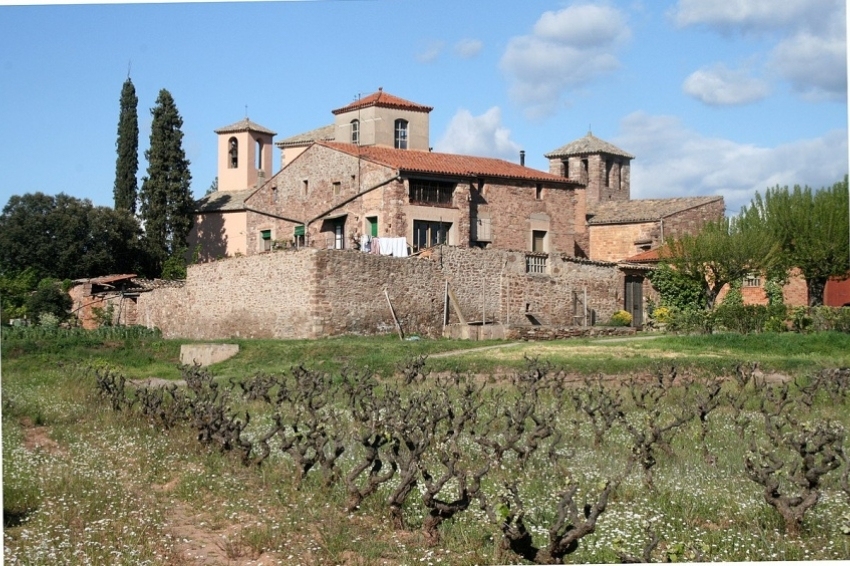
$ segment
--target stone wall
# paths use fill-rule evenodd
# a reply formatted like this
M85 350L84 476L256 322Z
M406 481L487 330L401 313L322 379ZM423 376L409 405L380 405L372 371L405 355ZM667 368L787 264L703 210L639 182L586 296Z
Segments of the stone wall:
M316 250L307 249L246 257L237 257L209 263L189 266L186 284L181 288L159 288L140 295L138 302L138 323L150 327L159 327L166 338L221 339L240 337L249 338L293 338L316 336L311 310L316 282L312 267Z
M525 252L442 246L429 258L397 258L367 254L352 250L323 250L309 249L281 251L190 266L185 286L180 289L156 289L139 297L139 324L159 327L165 336L198 339L223 339L235 337L276 338L309 338L345 334L378 334L396 331L387 295L405 333L434 337L441 336L447 279L467 320L486 320L518 326L542 324L565 326L580 322L585 288L589 307L600 321L608 320L613 312L622 307L622 275L616 266L550 254L545 274L526 274ZM449 321L458 321L453 312Z

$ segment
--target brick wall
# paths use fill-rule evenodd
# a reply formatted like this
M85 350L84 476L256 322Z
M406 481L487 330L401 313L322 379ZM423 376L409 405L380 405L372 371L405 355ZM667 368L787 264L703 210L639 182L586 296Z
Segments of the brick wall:
M659 222L637 222L633 223L593 225L588 226L589 255L590 259L598 261L619 261L635 255L642 251L641 245L648 245L652 247L657 247L660 237Z
M702 205L693 207L678 213L673 214L668 216L663 219L663 237L665 241L674 238L680 237L685 234L695 234L700 231L703 225L710 221L722 218L725 213L725 203L723 199L719 199Z
M138 306L139 324L159 327L165 336L198 339L222 339L234 337L281 338L308 338L344 334L374 334L395 331L385 289L405 332L435 337L442 332L445 283L447 279L461 305L461 311L468 320L481 320L482 309L487 320L515 325L549 324L568 325L575 323L574 315L587 288L588 308L596 311L599 322L609 319L612 313L622 307L622 273L614 266L550 254L546 274L533 275L525 274L525 252L443 246L430 258L396 258L366 254L352 250L294 250L234 258L190 267L184 288L157 289L141 295Z

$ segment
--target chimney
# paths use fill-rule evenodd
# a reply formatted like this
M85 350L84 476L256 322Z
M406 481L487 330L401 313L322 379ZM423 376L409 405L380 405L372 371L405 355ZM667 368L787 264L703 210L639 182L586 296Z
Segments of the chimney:
M520 150L520 164L521 166L525 166L525 152L524 150Z

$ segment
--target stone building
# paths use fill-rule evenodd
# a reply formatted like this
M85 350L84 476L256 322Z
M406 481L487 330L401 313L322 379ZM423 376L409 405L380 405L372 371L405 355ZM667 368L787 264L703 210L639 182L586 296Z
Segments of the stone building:
M251 256L282 248L357 249L399 256L415 255L442 243L458 248L522 252L526 274L551 275L555 264L572 258L612 264L663 244L664 239L697 230L707 221L724 215L723 197L701 197L631 200L630 165L634 156L590 134L548 153L549 171L526 168L522 152L518 164L501 159L431 152L428 118L432 108L379 91L332 111L333 123L275 142L281 151L281 170L271 175L272 131L246 119L215 131L219 138L218 190L199 201L189 249L199 248L202 262L239 255ZM622 272L615 294L641 325L644 296L651 291L641 268Z

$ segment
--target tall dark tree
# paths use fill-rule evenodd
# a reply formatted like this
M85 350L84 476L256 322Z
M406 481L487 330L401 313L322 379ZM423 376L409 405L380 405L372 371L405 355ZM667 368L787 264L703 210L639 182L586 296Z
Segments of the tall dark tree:
M114 205L115 209L135 214L138 189L137 179L138 165L138 140L139 134L137 110L138 100L132 80L128 77L122 87L120 103L120 112L116 145L117 149L116 172L114 188Z
M147 175L143 179L140 195L140 215L144 225L146 250L151 263L147 275L160 276L163 265L168 258L180 253L187 245L186 241L193 222L193 200L190 187L191 179L189 164L182 147L183 134L181 130L183 122L171 94L162 88L151 112L153 117L151 129L150 147L145 153L148 163Z

